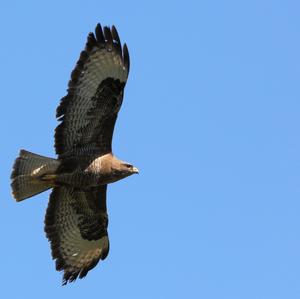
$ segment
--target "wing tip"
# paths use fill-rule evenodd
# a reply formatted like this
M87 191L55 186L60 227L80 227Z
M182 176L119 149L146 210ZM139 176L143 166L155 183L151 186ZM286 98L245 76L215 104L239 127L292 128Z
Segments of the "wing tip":
M124 65L127 70L128 74L129 73L130 67L130 58L128 48L126 43L124 43L123 48L123 61Z
M75 282L77 278L81 279L85 278L89 271L93 269L98 263L100 259L101 258L96 258L98 259L94 259L90 264L85 267L81 268L77 268L69 267L66 265L61 269L56 269L59 271L63 271L62 286L69 284L67 283Z
M102 27L100 23L99 22L96 26L95 30L96 38L98 42L100 45L105 43L105 40Z
M96 41L100 47L106 47L111 50L111 46L118 53L121 58L123 62L125 67L129 73L130 64L129 53L128 48L126 43L125 42L122 49L122 44L117 30L115 25L112 25L111 28L107 26L102 27L100 23L99 22L96 26L95 31ZM88 37L88 43L92 44L94 43L94 39L92 37Z
M113 45L113 40L111 31L109 27L108 26L104 26L103 31L104 29L104 36L107 44L108 43L109 45Z
M97 47L97 41L95 37L94 33L90 32L88 35L86 45L86 51L90 52L96 45Z

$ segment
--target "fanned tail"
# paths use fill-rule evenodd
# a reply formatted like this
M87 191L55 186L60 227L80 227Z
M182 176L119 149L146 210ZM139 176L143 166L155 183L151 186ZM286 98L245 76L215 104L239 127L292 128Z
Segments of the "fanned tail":
M12 172L11 177L12 183L11 181L12 192L13 196L18 202L33 196L53 187L53 180L46 180L42 177L52 175L53 178L59 165L59 161L58 160L42 156L29 152L25 150L21 150L18 157L15 161Z

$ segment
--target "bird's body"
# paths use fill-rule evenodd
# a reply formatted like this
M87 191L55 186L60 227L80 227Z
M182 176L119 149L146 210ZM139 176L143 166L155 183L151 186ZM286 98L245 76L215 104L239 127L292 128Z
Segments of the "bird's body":
M56 116L60 122L55 131L55 147L58 158L53 159L22 150L15 162L11 176L13 195L17 201L21 201L53 187L45 219L45 232L51 244L52 255L56 262L56 269L64 272L63 282L66 283L85 276L99 261L107 256L109 249L108 232L107 234L108 217L106 207L106 197L107 185L138 172L137 168L116 158L112 152L112 138L115 124L123 99L124 89L129 71L129 56L126 44L122 47L118 34L114 26L102 28L98 23L94 34L90 32L85 48L81 53L68 85L68 92L59 105Z
M88 155L76 156L76 158L72 157L59 161L59 166L54 174L47 174L41 177L42 180L47 181L51 181L55 186L63 185L72 187L79 190L87 191L101 185L113 183L128 176L133 173L139 172L136 168L120 160L110 153L101 156L93 155ZM123 165L128 165L129 172L123 168Z

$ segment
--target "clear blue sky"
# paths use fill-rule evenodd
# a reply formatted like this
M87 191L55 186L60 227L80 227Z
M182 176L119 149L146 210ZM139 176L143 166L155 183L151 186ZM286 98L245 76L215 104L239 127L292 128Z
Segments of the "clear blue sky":
M279 0L223 1L83 1L10 1L0 1L1 113L1 201L0 216L1 245L0 298L70 298L175 299L180 298L231 299L300 298L300 87L300 1ZM141 174L111 185L108 192L109 228L111 248L108 258L91 271L86 279L61 288L61 274L55 271L48 242L42 229L49 192L18 204L11 199L9 179L12 164L20 148L54 157L53 131L56 126L55 111L61 97L65 95L70 73L85 42L88 32L93 31L97 22L107 25L116 24L122 41L128 42L131 58L131 71L122 108L114 135L114 151L117 156L138 166Z

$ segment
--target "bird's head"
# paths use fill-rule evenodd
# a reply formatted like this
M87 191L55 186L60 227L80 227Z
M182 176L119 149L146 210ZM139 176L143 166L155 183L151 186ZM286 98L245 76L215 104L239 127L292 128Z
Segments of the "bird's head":
M138 174L139 172L138 168L129 163L125 162L121 162L120 167L120 171L123 175L124 173L124 177L129 176L133 174Z
M112 171L114 174L115 179L118 180L129 176L133 174L139 173L139 172L138 168L137 168L131 164L130 163L119 160L118 159L114 157L113 161L112 162Z

